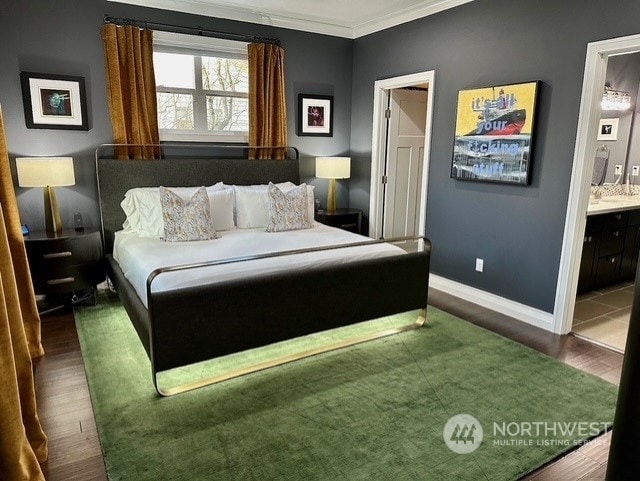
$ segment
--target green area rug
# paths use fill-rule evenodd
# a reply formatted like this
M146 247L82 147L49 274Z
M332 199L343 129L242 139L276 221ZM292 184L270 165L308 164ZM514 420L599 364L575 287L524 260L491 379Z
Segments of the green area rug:
M617 388L612 385L436 309L428 308L428 327L299 361L170 398L159 398L153 389L148 359L122 306L112 295L101 298L98 306L76 308L76 319L96 420L110 480L389 480L515 480L603 430L613 419ZM207 368L228 369L265 354L260 351L226 357L208 364ZM373 322L376 328L380 323L409 322L415 315L410 313ZM294 348L290 342L273 347L267 354ZM349 331L370 329L372 322L348 328ZM474 417L448 422L453 416L464 413ZM480 429L484 432L482 442L478 444ZM315 341L304 338L305 347ZM172 376L190 375L185 370Z

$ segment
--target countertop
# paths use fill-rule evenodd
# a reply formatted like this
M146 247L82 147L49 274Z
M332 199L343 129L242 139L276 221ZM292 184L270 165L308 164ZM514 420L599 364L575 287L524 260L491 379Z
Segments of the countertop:
M612 196L605 196L597 200L597 203L592 203L593 199L590 200L587 210L587 215L594 215L635 209L640 208L640 195L614 195Z

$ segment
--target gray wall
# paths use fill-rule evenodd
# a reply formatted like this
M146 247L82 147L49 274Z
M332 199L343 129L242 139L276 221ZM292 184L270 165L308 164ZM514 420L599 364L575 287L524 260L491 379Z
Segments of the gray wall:
M548 312L553 311L575 140L587 42L637 33L640 4L637 0L562 0L477 0L459 7L355 40L353 62L352 155L356 156L357 177L351 179L350 205L368 210L372 120L373 84L375 80L428 70L436 71L434 116L427 214L427 232L433 243L432 272ZM532 184L526 187L465 182L449 178L453 145L457 92L462 89L531 80L542 80L532 171ZM476 256L484 259L484 273L474 272Z
M99 226L95 181L94 152L97 145L114 141L107 106L104 61L100 31L104 14L237 33L279 37L285 52L285 65L289 144L299 148L304 159L300 166L304 180L314 175L312 155L348 155L350 143L352 40L344 39L264 26L125 5L104 0L49 0L42 2L15 0L0 0L2 27L0 31L0 57L2 61L0 72L0 103L2 107L11 162L16 156L69 155L74 157L76 173L76 186L56 189L64 225L73 226L73 212L81 212L87 226ZM20 71L85 76L88 101L89 131L26 129L20 84ZM295 131L298 93L334 95L334 137L297 137ZM16 187L22 222L34 229L42 229L44 225L41 189L25 189ZM318 194L326 196L326 186L319 182Z

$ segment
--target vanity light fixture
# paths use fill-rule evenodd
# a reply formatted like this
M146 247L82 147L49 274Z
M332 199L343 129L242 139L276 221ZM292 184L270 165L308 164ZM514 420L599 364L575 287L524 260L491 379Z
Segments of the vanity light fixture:
M631 108L631 97L629 93L612 89L610 86L605 85L601 106L602 110L627 110Z

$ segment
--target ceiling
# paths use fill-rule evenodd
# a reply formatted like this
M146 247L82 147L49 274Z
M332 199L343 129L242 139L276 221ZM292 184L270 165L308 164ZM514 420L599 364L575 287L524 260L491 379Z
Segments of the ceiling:
M117 2L241 21L349 38L356 38L463 4L474 0L109 0Z

